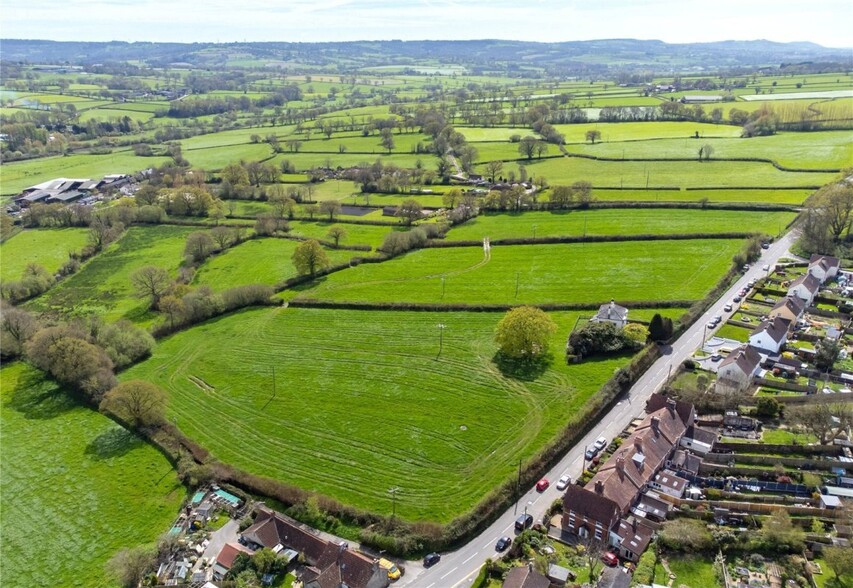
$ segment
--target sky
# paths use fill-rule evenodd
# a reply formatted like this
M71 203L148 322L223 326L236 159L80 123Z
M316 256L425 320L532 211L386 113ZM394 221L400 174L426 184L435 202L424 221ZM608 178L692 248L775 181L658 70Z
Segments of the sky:
M275 41L304 42L399 39L506 39L549 42L614 38L657 39L672 43L764 39L783 42L810 41L829 47L853 47L853 0L679 0L241 0L4 0L0 18L0 38L45 39L63 41L147 41L198 42Z

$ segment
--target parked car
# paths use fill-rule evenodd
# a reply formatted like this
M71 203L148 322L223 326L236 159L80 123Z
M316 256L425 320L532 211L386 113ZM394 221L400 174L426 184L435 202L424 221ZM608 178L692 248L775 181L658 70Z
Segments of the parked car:
M594 458L598 451L595 445L589 445L588 447L587 445L585 452L585 456L586 460L591 460Z
M441 557L439 553L433 552L428 554L424 558L423 563L424 567L430 567L436 564L440 561Z
M770 244L766 242L764 243L762 243L761 246L762 249L766 250L770 248Z
M739 295L737 295L733 298L733 302L737 303L741 301L742 299L743 298Z
M725 312L730 312L733 310L733 306L732 303L727 303L723 308Z
M556 484L556 489L560 491L565 490L570 483L571 483L571 479L569 475L565 475L560 478Z
M748 288L752 288L755 286L756 282L756 280L755 279L751 279L747 284Z
M722 355L719 353L713 353L715 354L711 355L711 360L714 362L720 361L722 359Z
M748 264L744 264L742 268L742 269L744 272L748 270L750 267L750 265Z
M531 526L533 522L533 516L529 514L522 514L516 519L515 524L515 529L520 532Z
M713 321L708 321L710 322L706 323L706 328L709 329L714 329L717 325L717 323Z
M722 316L720 315L715 315L712 319L712 321L718 324L722 321Z
M607 566L614 567L619 564L619 560L617 556L613 553L608 551L604 553L601 557L602 562L604 562Z
M608 443L605 437L601 436L594 443L594 445L599 451L604 449L606 447Z
M512 538L508 536L505 536L500 538L497 542L495 546L496 551L501 552L506 550L512 543Z
M765 264L762 268L762 270L766 272L770 270L770 268L769 264Z
M543 492L550 486L550 482L546 478L542 478L537 482L536 486L536 490L539 492Z
M381 557L378 561L378 566L386 570L387 570L388 578L391 580L398 580L401 576L401 572L399 568L391 561Z

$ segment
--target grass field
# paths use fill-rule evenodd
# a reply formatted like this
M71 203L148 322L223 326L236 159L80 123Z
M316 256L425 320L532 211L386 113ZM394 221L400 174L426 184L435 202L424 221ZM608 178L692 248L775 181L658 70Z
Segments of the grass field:
M739 137L742 129L736 126L689 122L625 122L621 123L594 123L555 125L557 131L564 134L567 143L585 143L587 130L598 130L601 134L601 141L625 141L641 139L690 138L698 131L701 137Z
M0 505L0 553L3 563L3 587L30 588L36 586L73 586L97 588L111 585L105 576L104 563L119 549L156 541L177 514L184 492L167 460L156 450L97 412L79 405L53 383L43 378L40 372L21 363L5 365L0 372L2 380L0 415L2 438L0 490L4 498Z
M147 302L134 297L129 277L136 269L148 265L155 265L167 269L173 276L182 261L186 235L197 229L193 227L157 226L153 227L131 227L124 236L105 251L90 261L78 272L27 305L33 310L54 312L69 316L80 316L95 314L108 321L113 321L123 318L136 322L150 322L154 317L147 309Z
M409 229L402 226L397 227L373 225L360 225L339 223L347 232L346 237L340 243L344 245L368 245L375 249L381 245L386 235L392 231L405 231ZM328 241L329 237L327 235L329 228L335 224L322 221L294 221L290 223L291 229L290 235L308 237Z
M697 202L707 198L709 202L714 203L722 202L733 203L802 204L813 191L809 189L784 189L752 190L656 190L594 190L593 195L597 200L608 201L676 201Z
M22 273L28 264L35 263L43 266L51 273L56 272L69 258L69 253L80 251L88 242L88 230L81 228L66 228L64 229L43 229L22 231L0 245L0 277L3 281L20 279Z
M170 391L170 413L182 430L229 464L329 495L352 505L390 514L389 488L398 485L397 514L408 519L445 522L467 510L498 484L515 474L519 458L529 457L555 434L626 358L618 358L567 365L559 356L577 313L552 313L560 328L551 343L555 356L550 368L533 382L504 377L493 365L493 333L500 313L441 313L371 312L297 309L256 309L215 320L162 341L151 359L128 370L121 377L152 380ZM438 357L438 323L445 324L442 355ZM277 396L268 404L272 391L272 365L275 369Z
M291 257L299 242L292 240L269 238L248 241L208 260L198 270L193 281L194 285L207 285L217 292L237 286L249 284L263 284L272 286L286 279L299 274L291 261ZM333 265L346 262L361 252L327 249L326 253Z
M487 236L494 240L507 238L530 237L562 236L597 235L673 234L684 233L714 233L750 231L774 234L796 217L794 213L780 212L750 212L715 210L657 209L600 209L565 212L529 212L518 214L506 214L482 215L455 227L448 232L446 240L458 240L481 239Z
M670 568L676 576L674 585L690 588L713 588L721 585L717 580L714 570L712 558L697 556L685 556L673 554L667 560ZM659 563L655 569L655 582L666 585L669 579L667 572Z
M384 263L357 266L321 279L316 287L304 289L297 297L340 301L496 304L593 303L613 299L624 301L655 300L690 300L702 298L731 265L731 257L743 246L739 240L691 240L556 245L493 246L490 259L485 259L481 247L418 250Z

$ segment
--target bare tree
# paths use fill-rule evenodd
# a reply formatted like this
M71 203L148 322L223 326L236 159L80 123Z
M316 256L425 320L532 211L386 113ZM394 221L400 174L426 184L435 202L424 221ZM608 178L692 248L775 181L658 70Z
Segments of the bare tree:
M132 285L138 297L143 298L150 297L150 307L156 307L160 298L167 290L171 284L171 280L168 273L165 269L151 265L137 269L131 274L130 279Z

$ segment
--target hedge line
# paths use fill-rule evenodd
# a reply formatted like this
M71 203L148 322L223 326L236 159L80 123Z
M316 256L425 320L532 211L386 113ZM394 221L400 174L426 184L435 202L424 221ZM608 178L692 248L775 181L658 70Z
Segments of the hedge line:
M661 235L653 234L631 235L598 235L576 236L562 236L495 239L491 241L491 245L520 245L543 244L564 244L594 242L617 242L650 241L686 240L705 239L743 239L755 236L759 233L731 232L725 233L696 233ZM483 245L481 240L429 240L424 247L431 248L468 247L478 247Z
M685 187L684 191L700 191L705 190L709 191L728 190L818 190L823 186L817 185L815 186L722 186L716 187L712 186L698 187Z
M419 303L405 302L341 302L315 299L296 299L289 302L291 307L357 310L416 311L431 312L503 312L522 305L516 304ZM642 309L655 309L663 307L689 308L696 302L689 300L653 300L649 301L619 301L618 304L627 308ZM565 311L596 310L604 303L600 302L593 303L551 303L532 305L546 311Z
M270 237L303 242L313 240L330 249L344 250L364 252L368 252L372 250L372 247L368 245L342 245L344 244L335 245L333 242L309 237L285 234L275 234L268 237Z

